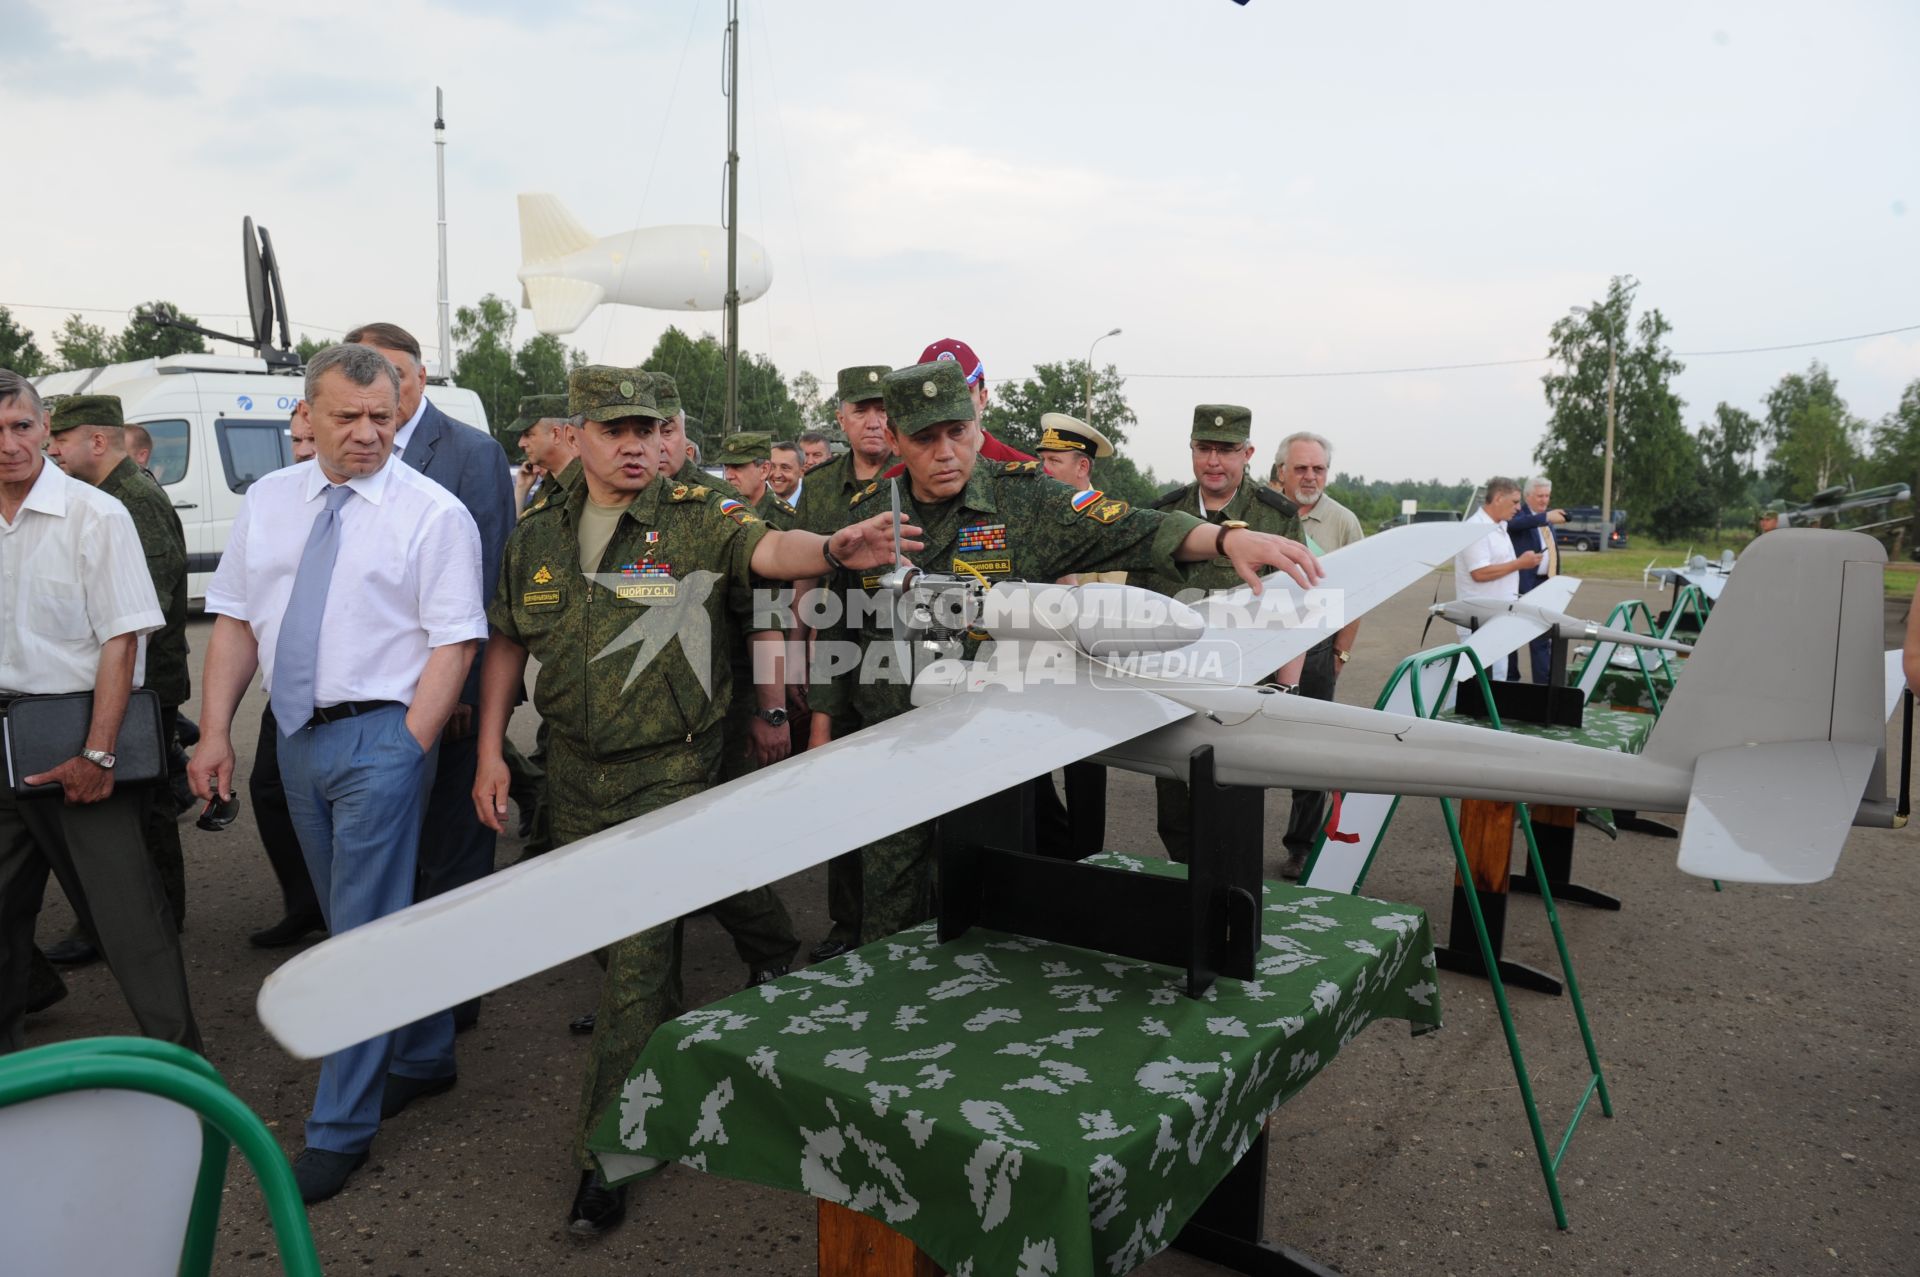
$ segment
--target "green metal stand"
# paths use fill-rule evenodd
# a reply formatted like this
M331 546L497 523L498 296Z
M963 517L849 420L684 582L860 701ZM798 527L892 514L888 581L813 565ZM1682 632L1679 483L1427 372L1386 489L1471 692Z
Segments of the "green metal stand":
M1564 932L1545 874L1528 804L1516 804L1516 816L1526 840L1531 868L1546 912L1591 1074L1556 1147L1549 1149L1496 954L1480 902L1452 800L1438 799L1452 846L1485 973L1494 997L1557 1227L1567 1229L1568 1218L1558 1180L1558 1170L1574 1134L1592 1099L1598 1094L1603 1115L1613 1116L1610 1098ZM1400 662L1376 703L1383 708L1400 681L1407 678L1417 716L1430 719L1445 706L1445 693L1432 697L1429 709L1422 675L1427 669L1446 661L1444 688L1452 688L1461 658L1471 661L1494 730L1502 730L1487 674L1476 653L1463 644L1453 644L1415 654ZM1357 893L1373 863L1371 854L1354 889ZM1317 857L1325 839L1324 830L1312 853Z

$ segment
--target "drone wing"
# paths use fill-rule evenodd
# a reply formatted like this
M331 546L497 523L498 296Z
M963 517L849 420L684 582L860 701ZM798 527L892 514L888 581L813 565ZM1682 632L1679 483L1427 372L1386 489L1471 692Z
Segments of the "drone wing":
M839 854L1189 716L1193 711L1150 693L1114 695L1066 684L1039 683L1017 689L997 687L952 696L342 934L295 957L266 980L257 1003L262 1024L295 1056L313 1058L341 1049L745 890L775 881ZM778 822L778 839L745 838L742 832L766 818Z
M1379 533L1321 557L1326 579L1309 592L1278 571L1262 579L1263 591L1258 597L1247 587L1211 596L1196 606L1210 629L1189 654L1191 667L1227 670L1217 683L1249 687L1450 560L1463 549L1488 535L1486 525L1462 523L1411 524ZM1213 652L1224 658L1215 662L1197 658Z

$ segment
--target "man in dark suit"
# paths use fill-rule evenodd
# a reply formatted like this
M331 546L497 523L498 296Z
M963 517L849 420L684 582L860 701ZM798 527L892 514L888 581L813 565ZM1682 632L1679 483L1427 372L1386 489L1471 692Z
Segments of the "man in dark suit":
M1566 523L1567 515L1563 509L1550 509L1552 482L1544 477L1535 477L1524 486L1522 509L1507 521L1507 532L1516 556L1535 550L1541 556L1536 568L1521 567L1517 572L1518 590L1524 595L1558 572L1558 554L1552 526ZM1541 686L1549 682L1552 639L1544 634L1529 643L1532 682ZM1518 679L1518 653L1509 655L1507 678L1512 681Z
M451 492L467 508L479 530L482 554L481 599L492 599L508 536L517 522L510 463L501 445L488 433L444 415L425 398L427 376L417 339L395 324L373 322L349 332L345 341L377 349L393 363L400 375L400 424L392 445L405 463ZM456 707L444 731L419 850L417 899L427 899L492 872L496 835L479 822L471 797L477 763L475 724L484 643L476 655ZM478 1016L478 1000L455 1009L455 1027L467 1028Z

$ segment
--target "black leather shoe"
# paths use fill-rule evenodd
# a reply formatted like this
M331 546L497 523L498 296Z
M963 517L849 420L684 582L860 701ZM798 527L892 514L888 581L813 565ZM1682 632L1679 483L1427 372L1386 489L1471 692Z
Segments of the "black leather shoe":
M1308 852L1304 850L1290 850L1286 859L1279 871L1282 878L1289 880L1297 880L1305 869Z
M445 1093L457 1084L457 1073L435 1078L417 1078L389 1073L385 1080L381 1109L381 1120L390 1120L402 1112L414 1101Z
M568 1228L573 1235L581 1237L599 1236L617 1226L625 1216L627 1191L626 1186L609 1187L600 1171L583 1171L569 1215Z
M570 1021L568 1025L570 1033L577 1035L590 1035L594 1032L597 1020L597 1012L589 1012Z
M306 1147L293 1162L292 1169L304 1203L311 1205L326 1200L338 1194L344 1187L350 1175L367 1162L368 1152L346 1153Z
M312 932L319 931L325 936L326 928L323 918L316 912L289 915L267 928L252 933L249 937L250 946L266 949L284 947L300 942Z
M843 955L858 947L856 943L848 940L835 938L830 936L812 948L809 952L810 961L823 962Z
M83 936L74 934L46 948L44 953L48 961L56 965L75 966L87 964L98 960L100 955L95 946Z
M746 987L753 988L763 985L790 973L791 968L789 963L779 963L767 967L751 971L749 980Z
M27 1015L47 1010L68 996L69 989L61 978L49 968L33 962L29 978L28 1002L24 1010Z

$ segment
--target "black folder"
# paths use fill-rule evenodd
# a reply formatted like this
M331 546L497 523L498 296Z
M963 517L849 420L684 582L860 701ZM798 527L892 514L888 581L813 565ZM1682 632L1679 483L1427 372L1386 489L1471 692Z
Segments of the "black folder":
M18 797L61 792L58 784L26 786L22 777L41 774L80 754L92 722L93 692L17 697L6 710L3 728L8 785ZM156 692L137 688L132 692L115 747L116 763L113 774L116 785L157 781L166 775L166 751L162 740L160 704Z

